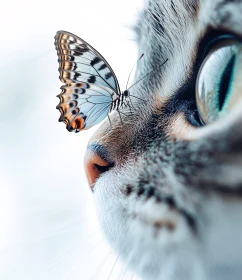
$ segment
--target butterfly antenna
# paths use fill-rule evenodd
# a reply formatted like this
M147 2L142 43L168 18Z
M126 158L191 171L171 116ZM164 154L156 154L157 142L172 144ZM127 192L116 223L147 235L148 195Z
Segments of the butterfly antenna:
M154 69L148 73L144 76L131 86L126 90L128 90L138 83L145 78L150 74L156 70L157 69ZM161 67L169 60L167 59L159 66L157 67Z
M133 66L129 74L126 86L126 90L127 89L130 77L132 72L134 68L138 62L144 55L144 53L143 53L136 62Z

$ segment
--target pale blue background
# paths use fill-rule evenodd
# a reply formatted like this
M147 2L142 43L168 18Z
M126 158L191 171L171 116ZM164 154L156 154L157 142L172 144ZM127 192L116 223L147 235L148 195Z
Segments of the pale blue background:
M109 279L131 279L132 274L125 273L126 269L120 265L118 260L112 272L112 268L117 258L106 244L98 228L91 195L87 185L83 169L83 157L88 139L94 130L76 134L68 133L64 125L57 122L60 113L54 108L58 102L56 95L60 92L59 88L57 56L54 47L54 36L57 30L63 29L79 35L102 53L115 70L122 89L125 84L130 70L136 58L135 44L132 40L134 36L127 26L134 23L137 12L142 5L140 0L132 1L128 0L116 1L109 0L77 1L54 1L46 0L38 1L2 1L1 6L0 28L1 32L0 57L1 89L0 116L0 280L16 280Z

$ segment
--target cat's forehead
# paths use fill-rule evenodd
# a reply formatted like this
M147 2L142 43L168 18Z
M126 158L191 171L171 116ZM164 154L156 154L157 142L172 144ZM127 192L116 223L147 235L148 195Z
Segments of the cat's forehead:
M160 35L164 37L163 40L167 40L167 44L183 38L177 36L182 32L189 34L188 30L192 28L196 30L198 34L209 25L211 26L230 29L233 28L234 32L241 33L241 27L242 19L241 15L242 9L242 0L182 0L178 1L170 0L165 1L161 0L153 0L147 1L143 13L135 28L139 38L143 36L153 37L154 32L144 33L145 30L156 31L156 36Z
M210 30L219 28L221 31L242 34L242 16L242 0L233 1L225 0L203 0L198 1L192 0L187 0L175 1L171 0L165 1L159 0L147 2L145 8L141 14L135 28L137 35L137 39L140 52L144 52L147 60L140 63L140 68L137 73L142 76L147 72L147 67L150 69L157 68L153 75L149 77L149 81L143 80L143 86L147 88L147 91L153 92L155 88L162 86L162 90L158 90L161 96L170 96L187 81L192 71L197 58L198 50L204 37ZM169 61L164 67L158 67L167 57Z
M210 24L215 27L219 27L225 30L240 34L241 34L242 30L241 28L242 20L241 14L242 12L242 1L240 0L205 0L207 1L202 1L200 2L205 2L201 5L200 3L201 9L201 15L206 19L205 23Z

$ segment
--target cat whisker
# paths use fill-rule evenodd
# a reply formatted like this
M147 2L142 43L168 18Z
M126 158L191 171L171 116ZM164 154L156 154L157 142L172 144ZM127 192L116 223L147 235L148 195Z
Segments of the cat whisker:
M73 248L77 248L79 243L80 242L77 242L75 243L70 246L69 246L63 250L48 262L48 267L51 267L55 265L61 261L72 249L73 251Z
M99 233L101 234L102 233L100 229L99 228L93 232L87 239L88 240L95 236Z
M122 276L120 277L123 277L119 279L124 280L126 275L128 271L127 264L124 269L123 268L124 272Z
M67 224L68 225L63 226L60 230L56 230L56 231L49 234L38 237L37 240L38 241L45 239L52 238L54 236L60 235L63 234L72 232L77 230L79 229L80 231L82 227L79 225L75 225L71 227L71 226ZM76 221L74 222L76 223L80 223L80 221L78 220Z
M88 255L88 256L92 254L90 253L94 253L92 252L95 251L99 246L101 244L104 242L105 238L102 238L91 250Z
M107 280L109 280L113 272L119 257L117 257L112 268L108 277Z
M111 254L111 250L106 257L104 259L99 265L92 275L89 279L90 280L95 279L97 279L93 277L97 274L97 273L104 265L108 259Z

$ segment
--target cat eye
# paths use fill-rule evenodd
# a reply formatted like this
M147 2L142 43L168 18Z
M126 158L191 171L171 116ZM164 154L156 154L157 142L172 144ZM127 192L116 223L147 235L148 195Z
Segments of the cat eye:
M235 106L242 94L238 89L238 84L241 83L242 75L242 43L232 39L225 39L227 40L220 41L207 55L200 68L196 83L196 102L199 115L203 123L207 124L215 121L230 111Z

